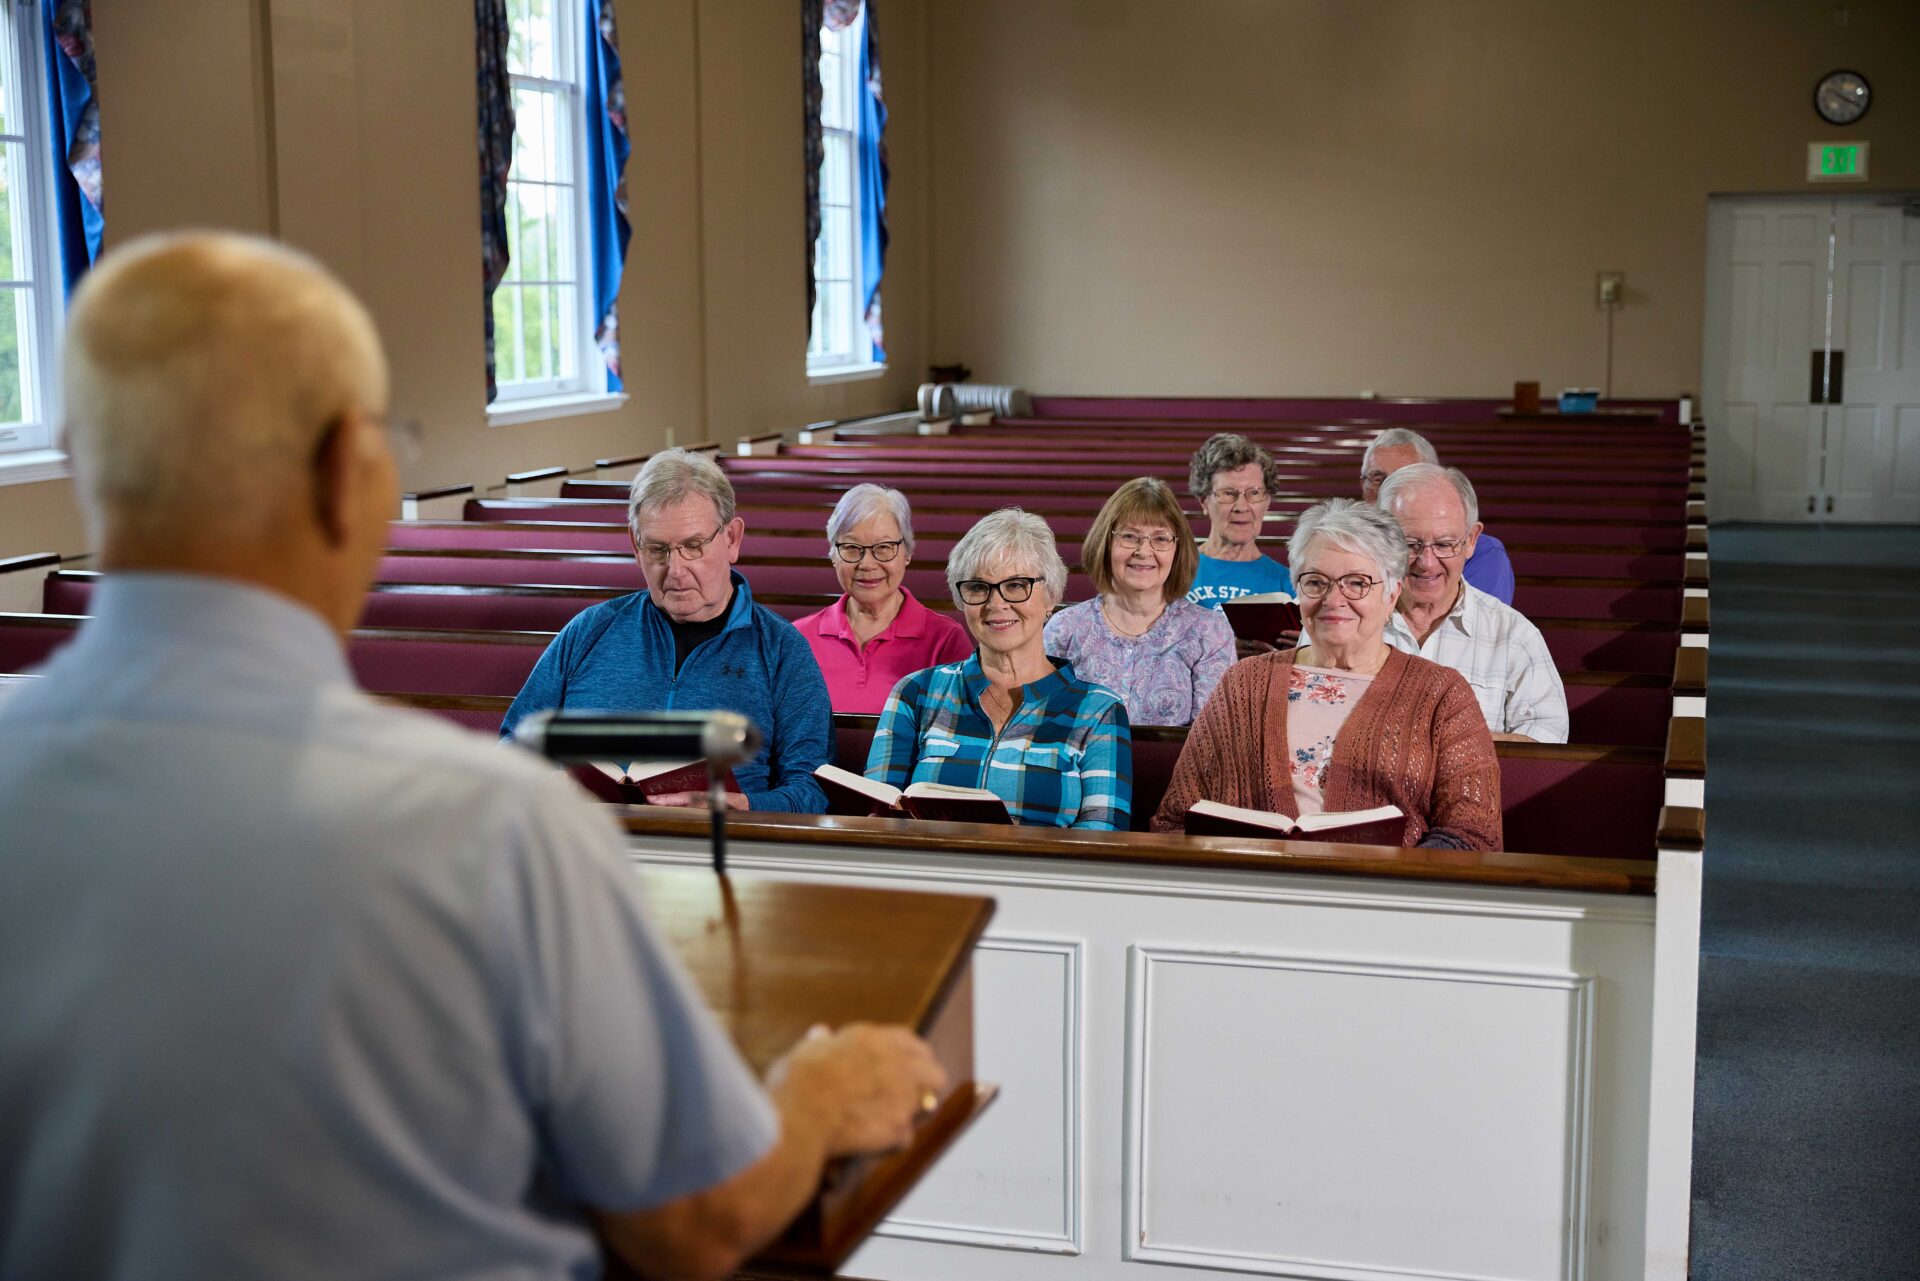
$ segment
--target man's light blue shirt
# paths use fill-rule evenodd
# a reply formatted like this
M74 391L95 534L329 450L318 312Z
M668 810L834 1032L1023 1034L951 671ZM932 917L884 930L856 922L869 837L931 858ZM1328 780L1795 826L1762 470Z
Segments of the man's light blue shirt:
M283 598L208 577L115 574L99 587L95 616L42 673L0 699L0 1276L73 1278L582 1277L597 1271L599 1255L579 1207L641 1210L725 1180L764 1153L778 1132L769 1103L649 924L613 823L562 775L517 751L420 715L380 706L354 688L336 638L317 616Z

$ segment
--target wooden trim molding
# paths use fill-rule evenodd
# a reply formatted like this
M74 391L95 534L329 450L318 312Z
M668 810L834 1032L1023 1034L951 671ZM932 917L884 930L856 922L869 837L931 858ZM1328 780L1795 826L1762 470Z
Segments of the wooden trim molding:
M504 482L509 485L526 484L552 479L562 478L568 475L567 469L562 465L507 474Z
M18 555L0 559L0 573L7 573L39 569L60 564L62 559L58 553L49 552Z
M1657 843L1664 848L1699 850L1704 848L1706 829L1706 816L1703 808L1668 805L1660 811L1657 833Z
M1703 696L1707 692L1708 650L1702 647L1684 646L1677 651L1672 685L1675 695Z
M458 484L407 492L402 495L403 499L417 502L421 502L473 493L474 488L472 484ZM426 522L414 522L420 524Z
M1665 757L1665 769L1669 775L1691 778L1703 778L1706 770L1706 719L1698 717L1675 717L1670 720Z
M1606 859L1433 849L1401 849L1328 843L1124 832L1081 832L1070 829L1010 829L1001 825L952 824L885 818L747 813L728 817L728 836L734 846L759 841L790 845L917 849L992 858L1012 856L1194 869L1269 870L1274 872L1639 895L1655 893L1655 864L1650 859ZM618 812L628 832L635 836L704 837L710 821L704 812L626 807ZM1603 752L1645 749L1594 749Z

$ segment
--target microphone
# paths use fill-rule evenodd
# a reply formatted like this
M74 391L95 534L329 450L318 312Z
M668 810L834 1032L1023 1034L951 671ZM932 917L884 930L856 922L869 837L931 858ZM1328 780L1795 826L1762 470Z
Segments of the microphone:
M712 767L727 767L752 757L761 747L761 734L747 718L734 712L587 712L558 709L529 715L516 726L513 741L556 762L573 764L597 761L668 761L704 758Z
M672 761L703 757L707 763L713 868L725 881L726 869L725 791L719 771L758 753L763 739L758 729L743 715L727 711L587 712L557 709L530 714L515 727L513 741L558 763L579 764L600 761Z

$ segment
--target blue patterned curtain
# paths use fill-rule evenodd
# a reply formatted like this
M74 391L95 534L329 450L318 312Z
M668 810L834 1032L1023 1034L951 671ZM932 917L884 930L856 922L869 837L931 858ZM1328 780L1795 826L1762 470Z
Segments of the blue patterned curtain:
M104 226L102 198L101 132L89 0L41 0L41 12L44 25L50 141L56 161L54 176L58 240L66 291L69 295L101 251Z
M486 392L489 405L496 396L493 296L509 265L507 185L512 159L515 120L508 66L509 26L505 0L476 0L478 132L482 250Z
M822 90L819 77L821 49L820 33L824 18L824 0L801 0L802 43L803 121L805 208L805 251L804 256L807 315L809 327L816 302L815 257L822 224L819 179L825 153L822 120Z
M859 196L862 254L859 280L865 316L872 345L871 359L879 363L886 359L882 321L880 290L889 238L886 214L887 191L890 177L884 134L888 115L883 96L876 0L865 0L866 28L861 54L860 79L865 91L861 98L858 136L860 181Z
M619 391L622 385L616 304L631 234L627 208L627 190L624 171L631 150L613 0L585 0L587 45L583 77L587 154L587 198L589 203L595 325L595 338L608 372L608 390Z

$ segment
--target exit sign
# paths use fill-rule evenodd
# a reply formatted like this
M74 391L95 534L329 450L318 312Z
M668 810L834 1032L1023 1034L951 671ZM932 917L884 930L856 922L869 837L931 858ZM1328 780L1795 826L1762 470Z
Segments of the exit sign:
M1830 182L1863 181L1868 178L1868 160L1869 144L1865 142L1833 143L1816 143L1808 143L1807 160L1807 181L1812 182Z

